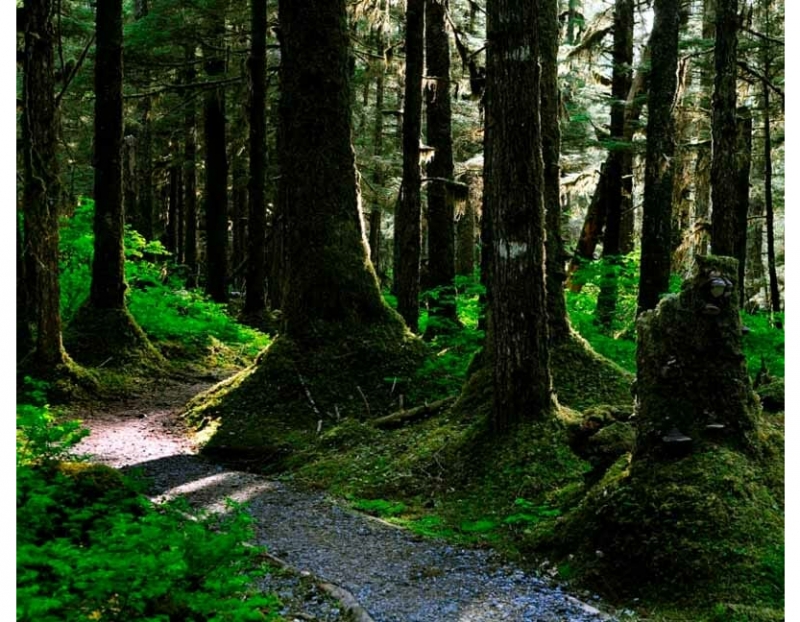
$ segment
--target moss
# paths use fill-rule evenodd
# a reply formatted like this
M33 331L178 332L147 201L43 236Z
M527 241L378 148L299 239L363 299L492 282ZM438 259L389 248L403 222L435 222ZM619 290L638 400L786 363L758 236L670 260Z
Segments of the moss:
M144 333L126 309L97 309L86 304L79 309L65 331L64 338L67 351L81 364L93 367L99 366L116 368L127 367L156 369L164 365L165 361L159 352L152 346Z
M623 405L632 403L630 388L634 377L616 364L595 352L588 343L573 331L568 338L551 350L551 372L559 402L578 410L582 410L597 404L616 404Z
M756 391L761 401L763 409L770 412L782 412L785 408L785 388L784 379L780 378L774 380L770 383L758 387Z
M576 508L557 527L553 535L538 544L562 560L570 556L580 579L615 599L631 596L644 597L660 602L696 606L725 602L782 607L783 584L775 581L775 566L782 557L774 553L783 547L783 517L780 503L764 482L764 465L726 447L717 447L670 463L619 460Z
M122 498L136 499L139 493L131 485L129 480L125 479L119 471L105 465L90 463L62 462L56 465L56 472L64 476L71 482L78 497L76 507L112 497L117 499Z
M293 452L318 444L320 432L326 432L339 421L347 419L366 420L394 411L408 392L409 381L426 354L425 346L398 321L391 321L362 325L317 324L299 340L285 335L279 337L261 354L253 365L194 399L187 407L186 418L199 429L215 421L218 426L204 446L205 452L258 460L264 463L280 462Z

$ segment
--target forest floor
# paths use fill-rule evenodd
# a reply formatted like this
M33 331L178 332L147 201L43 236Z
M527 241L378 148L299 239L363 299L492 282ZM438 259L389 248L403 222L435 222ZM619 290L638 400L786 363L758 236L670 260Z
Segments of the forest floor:
M507 563L493 550L460 548L441 540L427 539L348 508L346 504L318 491L304 490L287 481L280 481L216 464L197 454L188 430L178 415L189 399L212 385L209 377L181 382L162 380L121 401L74 412L91 432L74 451L93 456L93 460L128 472L141 471L150 481L149 496L158 501L181 495L199 510L226 511L226 498L245 504L254 521L257 542L302 573L284 570L268 573L263 580L263 589L276 592L284 604L285 619L329 621L350 619L341 603L319 588L322 581L344 588L376 622L468 622L504 620L526 622L590 622L616 619L581 601L532 572Z

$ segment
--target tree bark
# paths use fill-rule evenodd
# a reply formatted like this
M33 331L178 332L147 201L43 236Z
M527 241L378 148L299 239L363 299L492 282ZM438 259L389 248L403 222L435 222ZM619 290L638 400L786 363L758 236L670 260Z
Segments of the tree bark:
M492 427L495 433L505 432L519 422L543 418L551 414L555 405L549 366L544 256L543 164L541 151L540 112L535 105L540 96L539 31L540 2L525 0L491 0L487 5L487 72L485 150L485 205L490 217L492 230L491 284L489 340L494 362L494 392Z
M456 224L456 274L463 276L472 276L475 269L476 257L476 241L477 211L481 201L483 184L481 173L470 172L461 178L469 186L467 198L464 204L463 211Z
M140 126L137 138L137 176L138 198L137 212L132 220L137 231L150 242L154 239L154 200L152 150L152 127L151 118L152 102L150 96L144 96L138 104L138 110L140 117ZM149 11L148 0L136 0L134 14L136 20L146 17ZM145 70L145 80L149 81L149 71Z
M250 94L249 137L249 154L248 221L246 291L244 313L256 314L263 313L266 308L266 172L267 165L266 126L266 58L267 24L267 1L252 1L251 12L251 54L248 62L251 88Z
M228 245L227 185L228 181L228 167L226 151L226 140L225 93L224 86L217 86L207 91L204 104L204 128L206 153L204 199L206 230L206 293L216 302L227 302ZM206 75L212 80L218 80L226 71L226 62L222 52L207 46L204 50ZM210 36L221 45L224 38L224 20L220 19L210 24Z
M283 308L287 331L292 337L314 336L316 322L350 322L363 324L386 317L387 310L381 298L376 276L368 257L356 180L354 153L351 144L349 41L344 0L292 0L279 3L282 54L280 115L283 144L293 147L281 150L279 190L280 212L286 219L287 271L288 276Z
M763 113L764 135L765 187L765 204L767 239L767 264L769 277L770 307L773 312L781 312L781 300L776 265L774 214L772 180L772 149L770 111L769 107L770 101L768 84L764 80L763 87L764 109ZM768 59L765 63L765 76L769 76L769 62Z
M395 212L394 265L394 289L398 302L398 311L412 331L418 332L421 239L420 208L420 174L419 148L421 122L424 22L424 0L408 0L406 11L406 63L402 133L403 137L403 171L400 195Z
M25 265L32 269L25 274L31 282L35 312L36 338L34 358L38 367L54 367L66 362L61 333L59 271L58 261L60 190L56 153L57 131L57 111L54 99L54 44L55 36L52 20L54 5L51 0L26 0L24 5L26 13L24 78L23 84L24 124L24 238L26 255L31 259Z
M655 16L650 42L652 64L648 102L647 142L643 215L638 313L656 307L660 296L668 291L669 286L671 251L670 245L671 205L674 169L672 161L675 152L673 106L677 83L678 38L680 18L679 5L671 0L654 0Z
M712 106L713 155L711 173L712 214L711 225L711 250L715 255L735 256L739 213L735 180L736 162L736 103L738 0L717 0L715 50L714 56L715 66L714 91Z
M450 88L450 54L448 38L445 26L445 13L450 9L447 0L426 0L425 31L427 74L427 87L425 91L427 119L427 144L435 149L433 158L427 165L427 176L436 180L428 181L427 191L428 257L428 283L431 288L441 288L440 296L429 309L429 315L453 322L457 321L454 281L455 271L454 203L452 191L445 180L453 180L454 169L453 165ZM437 329L435 321L429 325L428 334L434 334Z
M167 222L165 234L165 247L172 253L176 262L180 263L180 252L179 233L181 229L181 220L180 197L181 193L180 170L177 165L169 166L168 173L169 194Z

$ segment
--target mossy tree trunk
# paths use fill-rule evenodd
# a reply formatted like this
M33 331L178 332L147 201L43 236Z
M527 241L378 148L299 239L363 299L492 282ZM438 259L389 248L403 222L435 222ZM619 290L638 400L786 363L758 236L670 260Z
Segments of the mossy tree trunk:
M602 326L609 328L616 311L617 293L617 280L615 268L619 263L619 256L622 252L622 213L630 207L629 197L632 189L630 173L630 149L626 142L625 130L626 102L632 83L634 12L634 0L616 0L614 10L613 40L612 95L610 130L612 145L608 158L606 196L606 220L603 238L603 255L607 269L597 300L596 317Z
M487 67L485 157L485 207L491 221L492 237L490 265L491 283L489 340L494 368L494 395L491 426L496 433L502 433L519 422L548 416L554 407L549 361L544 260L544 242L543 169L539 108L534 105L540 96L539 33L540 3L526 0L491 0L487 5Z
M482 173L468 172L462 176L461 181L468 185L467 198L463 205L463 211L456 224L456 257L455 270L457 275L466 276L471 276L475 270L476 258L476 246L477 214L482 197Z
M674 169L672 160L675 148L673 106L677 86L678 40L680 18L679 5L671 0L654 0L655 16L650 42L652 65L649 81L647 137L640 274L638 305L639 312L656 307L660 296L668 291L670 272L671 250L670 246L671 206Z
M168 250L173 253L173 257L177 263L181 263L182 259L182 249L181 245L183 217L182 198L181 167L176 164L172 164L168 170L168 177L169 193L167 223L165 234L165 245Z
M736 100L737 60L738 0L716 0L716 32L714 52L714 65L715 71L712 110L713 154L711 173L712 214L711 223L711 251L716 255L735 256L739 225L736 186L737 155Z
M206 292L215 302L226 302L228 297L227 289L228 271L228 225L227 202L228 166L226 148L225 87L218 85L206 91L204 105L205 169L204 203L206 228ZM214 3L219 12L208 20L208 35L215 44L204 47L205 71L211 81L218 81L224 76L226 69L224 46L225 24L224 16L225 0Z
M457 322L454 282L455 269L454 212L453 192L447 182L453 181L454 169L453 163L450 64L450 53L445 17L450 5L447 0L430 1L425 2L425 36L427 76L425 93L427 121L427 144L435 150L432 160L427 165L427 204L428 244L428 283L431 288L441 288L439 298L429 308L430 316ZM428 334L435 334L437 324L433 322L429 324Z
M282 33L281 44L282 60L280 114L284 144L292 147L281 150L279 190L280 211L286 220L288 275L283 308L289 334L296 338L312 334L316 321L365 323L385 316L386 308L381 298L375 274L367 255L351 138L349 44L344 0L285 0L279 4Z
M196 163L197 151L196 136L197 128L195 98L189 95L185 103L183 123L184 137L184 168L183 173L185 236L184 241L184 261L189 273L187 287L197 287L197 178ZM184 50L187 63L183 79L186 84L196 81L196 72L194 63L196 52L194 45L187 45Z
M34 365L44 368L53 368L66 362L67 358L62 345L58 254L59 228L60 187L56 154L57 128L57 111L54 99L54 47L55 35L52 20L55 4L50 0L26 0L24 7L26 15L24 77L23 85L24 127L24 253L30 260L26 262L26 277L31 285L36 328Z
M781 312L781 300L776 267L775 234L773 196L773 178L770 102L770 88L768 82L770 74L770 68L771 60L767 51L764 60L763 100L764 154L764 163L765 171L764 175L766 227L767 233L767 260L769 279L770 305L772 312Z
M420 189L421 177L419 157L419 147L421 132L422 78L423 68L425 0L407 0L406 19L405 58L406 64L402 132L403 156L403 170L400 194L395 211L394 242L394 291L398 301L398 311L412 331L418 332L421 239L420 206Z
M560 184L560 148L559 107L560 92L558 82L558 58L559 37L558 4L557 0L540 0L542 14L540 20L540 43L541 75L540 89L544 191L543 195L546 225L546 275L548 327L550 343L560 343L568 337L570 329L567 317L564 284L566 279L565 256L561 227L562 218Z
M255 0L251 5L251 51L248 64L250 74L249 153L248 221L246 289L244 312L248 314L262 314L266 308L266 172L267 165L266 120L266 87L267 2Z

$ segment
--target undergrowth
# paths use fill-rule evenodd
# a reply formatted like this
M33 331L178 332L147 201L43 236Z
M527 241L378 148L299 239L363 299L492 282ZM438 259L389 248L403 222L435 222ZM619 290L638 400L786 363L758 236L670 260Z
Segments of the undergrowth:
M225 305L212 302L202 294L185 286L185 266L177 266L171 255L159 241L146 241L138 232L126 225L124 242L126 259L125 275L128 286L128 308L136 321L155 345L168 352L171 359L174 355L191 357L212 352L221 344L235 347L240 355L252 358L268 344L269 339L265 334L236 322L227 312ZM93 233L94 201L84 198L76 208L73 215L62 220L60 250L61 314L66 326L89 295L94 237Z
M256 592L253 585L265 571L259 548L247 544L253 537L252 520L241 505L230 504L225 514L197 513L183 499L155 506L139 492L141 486L109 467L76 460L70 449L89 432L76 421L62 422L43 400L46 387L29 379L17 413L17 571L16 620L27 622L75 622L88 620L220 622L279 621L280 602L275 595Z

